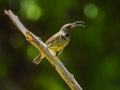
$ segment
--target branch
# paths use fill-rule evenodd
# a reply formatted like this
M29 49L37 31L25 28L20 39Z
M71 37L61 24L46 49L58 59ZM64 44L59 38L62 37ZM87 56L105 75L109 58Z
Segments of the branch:
M74 77L65 67L57 57L55 57L51 50L48 48L47 47L39 38L27 29L26 29L22 23L20 22L19 18L15 15L14 14L11 10L5 10L4 13L8 16L18 29L26 38L27 42L28 41L40 51L41 51L43 52L45 56L52 65L57 71L63 79L68 85L71 89L72 90L82 90L81 86L78 84Z

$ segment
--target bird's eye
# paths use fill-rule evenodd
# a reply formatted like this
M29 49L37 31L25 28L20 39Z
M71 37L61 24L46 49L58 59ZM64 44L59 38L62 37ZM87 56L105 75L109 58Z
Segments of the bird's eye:
M70 29L72 27L70 25L66 27L66 29Z

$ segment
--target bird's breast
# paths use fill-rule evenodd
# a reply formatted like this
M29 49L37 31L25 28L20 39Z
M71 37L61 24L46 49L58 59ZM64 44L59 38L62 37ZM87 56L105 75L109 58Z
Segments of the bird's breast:
M48 46L53 52L54 53L58 52L64 49L65 46L69 43L70 39L70 37L67 37L67 38L63 36L59 36L61 37L58 37L51 42Z

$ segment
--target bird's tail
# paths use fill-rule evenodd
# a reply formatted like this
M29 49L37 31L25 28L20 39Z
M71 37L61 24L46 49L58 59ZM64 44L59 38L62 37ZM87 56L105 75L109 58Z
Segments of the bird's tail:
M39 54L33 59L33 63L37 65L41 62L44 57L41 57L41 54Z

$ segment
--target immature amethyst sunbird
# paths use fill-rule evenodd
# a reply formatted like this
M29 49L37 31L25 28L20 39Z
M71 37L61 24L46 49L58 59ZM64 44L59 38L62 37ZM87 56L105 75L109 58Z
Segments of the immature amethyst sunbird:
M66 24L61 28L59 32L58 32L48 39L45 43L48 47L54 54L56 57L60 54L68 43L69 43L70 39L70 33L71 29L77 26L85 26L83 24L85 23L82 21L77 21L73 23ZM40 54L38 56L37 55L33 61L33 63L37 64L36 65L40 63L43 58L45 57L43 53L41 51Z

